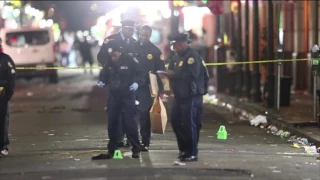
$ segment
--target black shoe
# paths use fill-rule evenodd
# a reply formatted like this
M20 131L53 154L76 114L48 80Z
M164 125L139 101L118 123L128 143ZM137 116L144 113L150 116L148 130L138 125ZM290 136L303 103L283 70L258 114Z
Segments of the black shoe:
M189 162L198 161L198 157L196 156L184 156L186 157L182 157L180 160L183 162Z
M114 154L115 153L108 153L106 154L102 154L95 156L92 157L92 160L97 160L112 159Z
M133 152L132 154L132 158L138 159L139 157L140 159L140 153L136 152Z
M146 145L142 145L141 150L141 151L146 152L150 151L149 150L149 146Z
M178 156L178 160L179 159L183 158L186 154L185 152L180 152Z

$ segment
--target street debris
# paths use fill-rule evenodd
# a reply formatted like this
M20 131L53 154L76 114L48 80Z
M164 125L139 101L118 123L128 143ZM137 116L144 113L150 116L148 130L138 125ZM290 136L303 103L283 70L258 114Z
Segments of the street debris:
M53 178L49 176L43 176L45 177L40 178L44 180L51 179Z
M251 125L256 126L256 127L261 124L266 123L267 123L267 121L266 116L258 115L260 116L257 116L253 119L250 121Z
M269 112L264 112L265 115L261 115L257 114L255 115L248 112L247 111L240 108L235 107L232 105L222 101L218 99L216 95L210 95L208 94L203 97L203 100L204 104L210 104L227 109L228 110L236 117L240 120L243 121L248 121L252 127L253 126L254 126L264 130L266 130L266 132L282 138L284 139L288 139L288 142L292 143L292 147L295 148L300 149L304 149L304 153L312 155L318 155L317 160L320 160L320 147L318 147L318 148L309 142L307 138L303 138L295 136L292 136L290 132L283 129L279 129L279 128L269 123L266 116L268 116ZM279 117L276 119L280 120L283 118ZM271 146L276 146L278 145L271 144ZM308 134L312 134L312 132L308 132ZM241 137L239 138L243 138L243 136Z
M173 165L180 166L185 166L186 164L178 161L174 161Z
M273 170L273 173L281 173L281 171L279 170Z
M33 93L31 92L27 92L27 96L29 97L33 96Z
M48 136L54 136L56 134L48 134Z

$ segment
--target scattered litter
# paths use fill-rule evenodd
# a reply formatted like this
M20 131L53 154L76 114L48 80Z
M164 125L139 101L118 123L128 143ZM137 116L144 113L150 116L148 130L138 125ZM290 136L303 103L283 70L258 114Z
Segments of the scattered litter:
M47 131L42 132L45 134L46 134L50 133Z
M213 138L215 136L208 136L209 138Z
M279 170L273 170L273 173L281 173L281 171Z
M37 144L32 144L32 146L35 146Z
M55 143L61 143L61 141L55 141Z
M279 146L275 144L271 144L272 148L273 147Z
M226 152L233 152L233 149L225 149Z
M186 164L178 161L174 161L173 165L180 166L185 166Z
M30 96L28 97L33 96L33 93L31 92L27 92L27 96Z
M54 136L54 134L48 134L48 136Z
M73 159L76 161L80 161L80 159Z
M267 168L271 169L277 169L279 167L275 166L272 166Z
M291 159L293 157L291 156L284 156L282 157Z
M130 157L131 155L131 153L129 152L124 152L123 155L125 157Z
M257 126L264 123L268 123L267 122L266 116L259 115L257 116L253 119L250 121L250 124L254 126Z
M45 176L40 179L46 180L49 179L53 179L49 176Z
M279 130L278 133L277 131L275 135L280 136L284 131L283 130Z
M90 139L76 139L76 141L79 141L77 142L82 141L88 141Z
M254 174L251 174L251 177L254 177Z
M291 133L287 131L284 132L280 134L282 135L280 135L282 139L283 138L288 138L289 137Z
M308 146L310 147L306 146L303 148L305 148L305 152L309 154L317 154L317 150L316 146Z

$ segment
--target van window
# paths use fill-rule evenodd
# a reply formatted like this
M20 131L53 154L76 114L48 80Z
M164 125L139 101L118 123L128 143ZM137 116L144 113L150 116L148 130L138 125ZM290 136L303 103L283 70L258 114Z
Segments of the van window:
M42 30L38 30L40 31L21 32L15 32L7 33L6 36L6 44L10 46L17 47L29 46L38 45L42 45L47 44L50 40L48 31Z

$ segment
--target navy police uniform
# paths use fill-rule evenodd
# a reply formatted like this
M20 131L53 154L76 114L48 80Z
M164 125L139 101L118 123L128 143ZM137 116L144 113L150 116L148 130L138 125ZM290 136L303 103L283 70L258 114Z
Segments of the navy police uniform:
M135 53L134 55L138 60L144 72L145 76L144 78L146 82L143 86L139 86L137 93L137 98L139 102L139 108L140 130L140 134L142 138L142 143L144 147L143 150L147 151L150 144L151 131L150 116L149 112L151 108L153 103L153 99L150 93L150 85L149 72L157 75L159 88L159 93L163 93L163 86L162 82L160 78L157 74L157 71L165 69L164 62L164 58L159 48L149 41L142 43L139 41L133 44L133 50Z
M109 41L114 41L118 43L122 50L122 52L131 55L133 55L133 51L132 46L133 48L133 43L138 42L132 37L128 38L124 37L124 36L121 31L117 33L107 37L104 41L104 42L97 56L97 58L99 62L103 66L107 64L109 59L110 59L110 56L108 52L108 45L107 45ZM119 117L120 127L118 133L119 133L118 140L118 142L120 146L124 146L123 140L125 135L124 128L122 124L123 114ZM138 23L137 21L129 20L125 20L121 22L122 26L122 27L129 28L136 28L136 27ZM104 82L103 78L105 77L104 74L104 69L103 69L100 74L100 79L103 83Z
M109 95L107 104L108 106L108 129L109 141L108 146L109 154L102 154L92 158L95 159L108 159L112 158L115 151L118 147L117 140L118 136L119 122L119 117L124 109L124 116L122 120L124 125L126 134L128 139L132 145L132 149L133 155L131 156L138 159L141 146L139 140L138 127L138 123L135 121L134 116L136 108L135 107L135 92L129 89L130 85L137 83L140 87L145 83L144 79L143 72L137 60L131 56L125 53L122 53L118 61L116 62L109 61L105 66L104 79L109 91ZM116 41L110 41L107 43L108 47L108 51L115 51L120 52L121 50L120 46L118 45Z
M16 71L14 62L13 61L10 56L4 53L0 53L0 146L1 150L9 144L8 134L7 129L7 124L6 124L8 113L8 103L12 97L14 93L15 85L15 71ZM0 154L0 158L2 156L1 152Z
M117 33L109 36L105 39L103 44L97 56L97 58L100 64L105 65L110 57L108 50L107 43L111 40L113 40L117 42L122 49L122 52L131 55L133 55L132 47L134 42L138 41L132 37L128 38L125 38L121 31ZM128 20L126 20L121 22L123 27L130 28L134 28L137 26L138 22L136 21Z
M174 58L169 64L168 69L173 71L174 75L172 76L171 83L174 95L173 107L171 117L171 124L177 138L178 146L180 153L179 158L184 161L193 161L197 160L198 152L198 145L201 126L202 128L202 111L203 95L207 93L207 83L209 78L207 70L204 62L196 50L189 47L182 53L177 55L175 60ZM171 43L188 40L188 36L184 34L177 34L168 38Z

